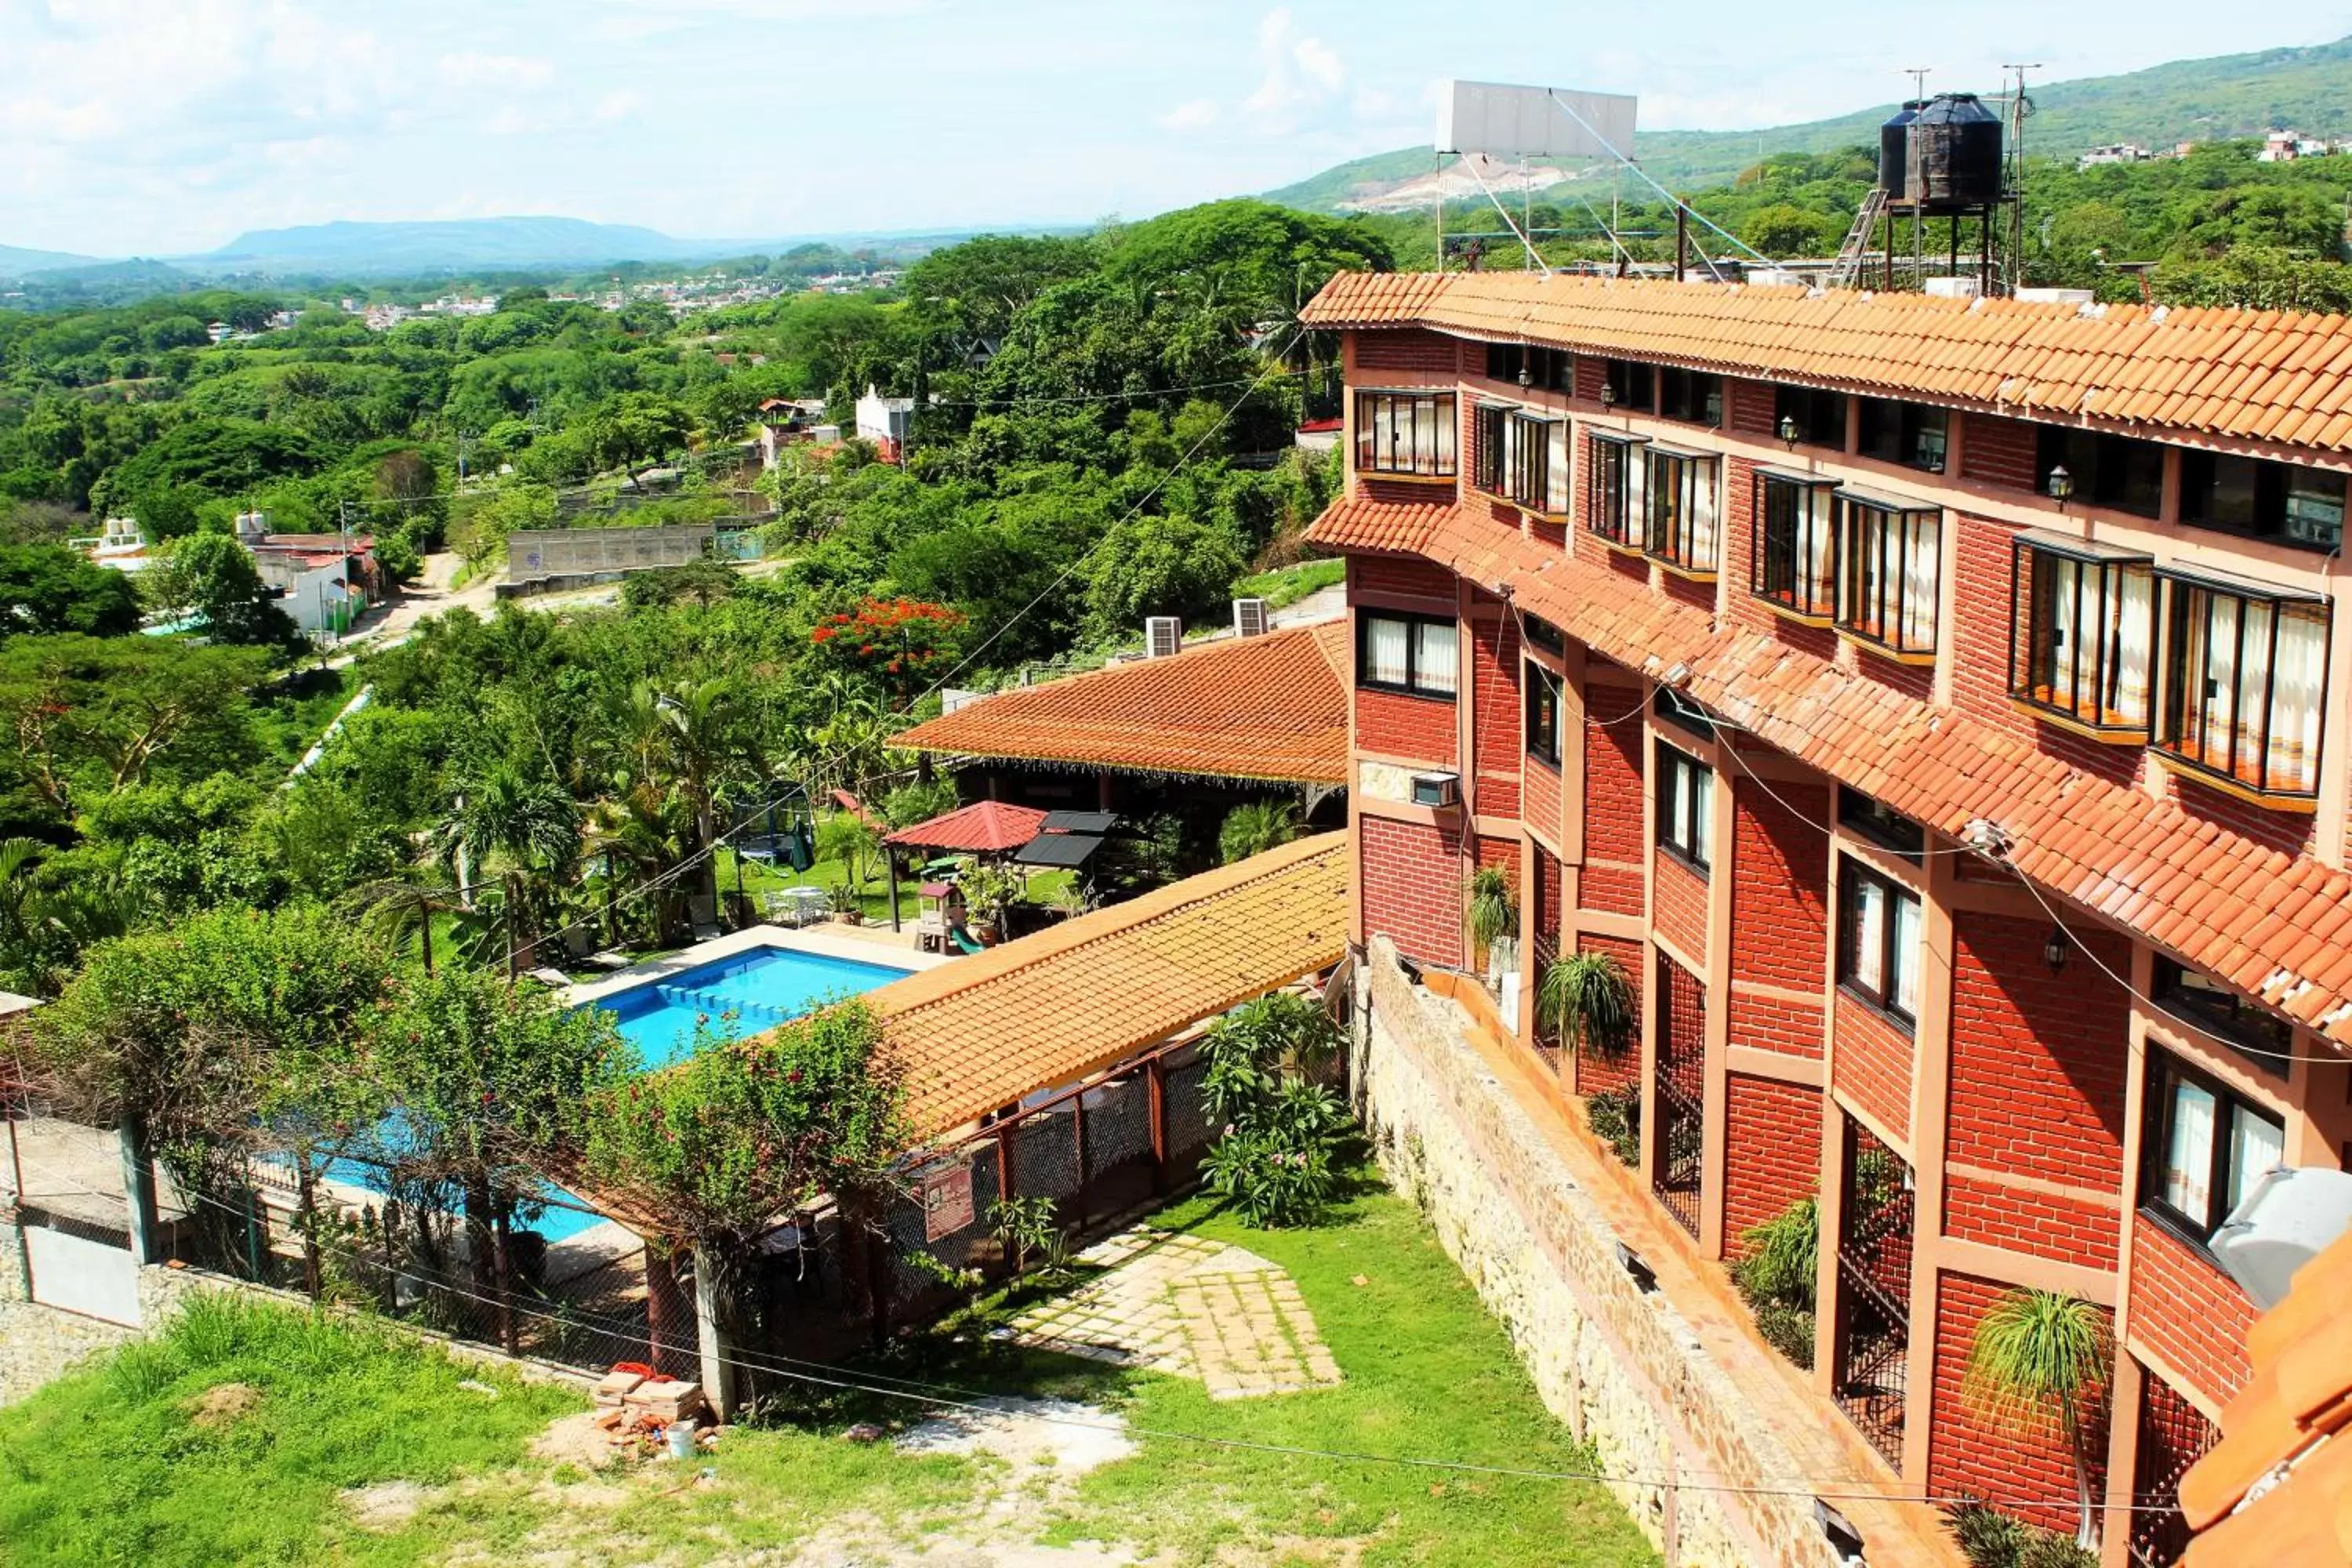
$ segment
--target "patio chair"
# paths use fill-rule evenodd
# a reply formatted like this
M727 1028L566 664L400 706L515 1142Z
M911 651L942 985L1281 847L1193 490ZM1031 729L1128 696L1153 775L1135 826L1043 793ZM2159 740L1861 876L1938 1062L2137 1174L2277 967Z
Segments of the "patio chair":
M527 972L530 977L551 989L564 989L573 984L570 976L562 970L551 967L539 967Z

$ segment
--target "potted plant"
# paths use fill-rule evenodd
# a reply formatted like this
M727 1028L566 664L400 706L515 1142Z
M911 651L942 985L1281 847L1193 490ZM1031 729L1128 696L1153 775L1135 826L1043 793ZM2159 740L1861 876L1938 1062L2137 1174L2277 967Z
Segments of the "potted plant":
M2087 1552L2100 1545L2100 1509L2092 1494L2085 1415L2103 1403L2113 1346L2105 1312L2087 1299L2063 1292L2021 1288L2000 1295L1976 1327L1963 1384L1963 1394L1984 1415L2007 1425L2046 1431L2054 1426L2064 1436L2073 1461L2078 1510L2076 1544Z
M1025 889L1025 882L1020 875L1005 866L979 861L961 874L957 880L976 933L985 944L1006 938L1006 913Z
M1614 956L1599 952L1580 952L1563 955L1549 963L1538 983L1535 1000L1538 1028L1558 1035L1563 1048L1574 1056L1589 1047L1599 1058L1615 1058L1631 1043L1638 1023L1636 998L1632 983Z
M1470 879L1468 889L1469 922L1476 961L1486 969L1488 988L1501 994L1504 975L1517 973L1516 940L1520 927L1515 892L1504 870L1492 867L1478 868Z

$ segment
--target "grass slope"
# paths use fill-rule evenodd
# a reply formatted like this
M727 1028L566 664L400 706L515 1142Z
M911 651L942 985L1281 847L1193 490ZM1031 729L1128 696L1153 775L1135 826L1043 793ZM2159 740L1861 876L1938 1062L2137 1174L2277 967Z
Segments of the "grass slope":
M2326 135L2352 133L2352 37L2324 45L2172 62L2126 74L2050 83L2031 89L2037 112L2027 123L2028 150L2037 155L2071 156L2095 145L2129 141L2157 148L2179 141L2257 136L2278 127ZM1656 131L1637 132L1635 154L1654 176L1676 188L1726 184L1762 156L1783 152L1822 153L1875 141L1876 129L1897 107L1889 101L1833 118L1746 132ZM1363 188L1390 185L1430 171L1431 153L1418 146L1357 159L1266 194L1265 200L1326 213Z

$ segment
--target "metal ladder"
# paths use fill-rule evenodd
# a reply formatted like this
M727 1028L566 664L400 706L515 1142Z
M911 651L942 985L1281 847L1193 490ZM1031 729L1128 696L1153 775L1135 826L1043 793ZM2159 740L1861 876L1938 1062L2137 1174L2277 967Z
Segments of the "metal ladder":
M1829 275L1828 288L1842 289L1855 287L1861 279L1869 247L1871 234L1886 205L1886 192L1883 187L1874 186L1864 200Z

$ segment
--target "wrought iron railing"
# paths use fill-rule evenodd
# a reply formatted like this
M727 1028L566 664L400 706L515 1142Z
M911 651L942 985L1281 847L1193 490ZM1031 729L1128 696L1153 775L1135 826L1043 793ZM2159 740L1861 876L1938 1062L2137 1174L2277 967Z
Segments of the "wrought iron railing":
M1661 1139L1654 1177L1654 1193L1675 1219L1695 1238L1699 1235L1704 1172L1704 996L1696 979L1662 954L1658 970L1659 1027L1655 1070L1657 1126Z
M1839 1405L1890 1466L1900 1468L1906 1419L1910 1281L1915 1218L1915 1194L1910 1173L1900 1158L1858 1122L1848 1120L1836 1272L1838 1289L1832 1391Z
M2144 1373L2138 1427L2129 1548L2131 1561L2140 1568L2171 1568L2185 1553L2192 1534L2179 1506L2178 1487L2187 1469L2214 1446L2220 1435L2213 1424L2186 1398L2152 1373Z

